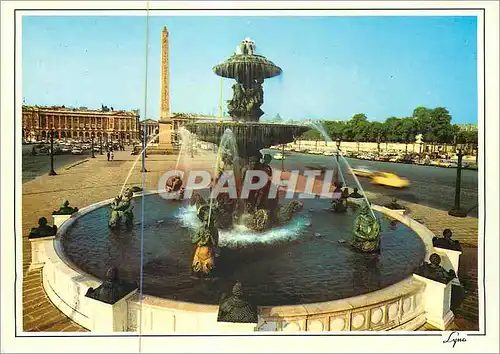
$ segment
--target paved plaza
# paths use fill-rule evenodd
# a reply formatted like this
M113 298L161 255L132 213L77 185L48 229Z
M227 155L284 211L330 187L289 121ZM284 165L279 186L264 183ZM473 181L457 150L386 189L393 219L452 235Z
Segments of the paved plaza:
M115 197L121 190L128 173L131 171L126 186L142 186L143 181L146 189L156 189L158 180L164 172L175 167L178 156L170 155L149 155L146 161L147 174L141 173L141 159L134 165L137 156L131 155L129 151L116 151L114 161L106 161L106 155L96 155L95 159L89 158L75 164L56 169L57 176L44 175L23 184L22 197L23 277L23 330L28 331L86 331L60 312L48 299L42 287L41 270L29 271L31 256L31 248L27 237L30 229L37 225L37 220L43 216L51 220L52 211L58 209L64 200L69 200L72 206L80 208L102 200ZM455 312L456 317L453 327L463 330L478 330L478 308L477 270L478 266L478 219L474 217L456 218L448 216L447 212L416 204L404 202L410 211L410 217L422 223L438 236L446 228L453 229L453 238L460 241L463 247L463 254L460 260L460 271L459 276L465 292L464 300ZM214 155L205 151L204 155L198 155L193 158L185 156L180 163L189 162L192 169L200 167L213 168ZM370 193L369 197L376 204L385 204L391 200L379 194ZM424 325L423 330L433 329Z

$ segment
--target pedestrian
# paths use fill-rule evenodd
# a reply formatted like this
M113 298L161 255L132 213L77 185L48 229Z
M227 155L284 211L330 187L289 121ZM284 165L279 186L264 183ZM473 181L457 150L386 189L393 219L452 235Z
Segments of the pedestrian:
M108 148L107 153L107 161L110 161L110 151Z
M112 150L110 154L111 161L115 160L114 159L114 154Z

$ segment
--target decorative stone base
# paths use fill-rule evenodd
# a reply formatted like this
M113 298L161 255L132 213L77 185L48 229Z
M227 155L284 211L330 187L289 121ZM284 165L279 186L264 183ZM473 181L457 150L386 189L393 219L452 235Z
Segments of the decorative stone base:
M179 149L171 144L170 145L166 144L159 144L158 146L152 147L148 147L147 150L147 154L150 155L163 155L174 154L179 151Z
M463 209L453 209L448 212L448 215L456 217L460 217L464 218L467 217L467 211L466 211Z
M424 298L425 310L428 323L441 330L445 330L454 317L454 315L450 308L451 306L451 298L452 282L445 284L414 274L414 278L425 283L426 285L424 293Z
M457 276L452 282L455 285L460 285L460 282L458 278L459 263L459 259L462 252L460 251L453 250L435 247L435 252L441 256L441 265L446 271L453 270Z
M61 227L62 223L69 219L72 216L70 215L52 215L53 219L53 223L58 229Z
M159 144L156 146L147 148L147 154L168 154L178 150L178 149L173 146L171 137L172 131L172 125L171 121L163 121L159 120L159 137L158 135Z
M225 333L244 333L253 332L257 330L257 323L236 323L222 322L218 322L217 327L214 329L218 332Z
M89 330L102 333L119 332L123 332L128 330L128 299L134 295L137 292L137 288L112 305L104 302L87 297L86 298L88 308L88 312L90 315L90 326Z
M446 330L450 324L451 324L454 319L454 315L452 311L450 309L447 314L442 318L432 318L428 313L427 319L427 323L441 330Z
M44 265L47 260L46 248L49 243L53 242L56 236L46 236L48 237L35 238L29 239L31 246L31 253L32 257L30 266L28 270L38 269L44 266Z

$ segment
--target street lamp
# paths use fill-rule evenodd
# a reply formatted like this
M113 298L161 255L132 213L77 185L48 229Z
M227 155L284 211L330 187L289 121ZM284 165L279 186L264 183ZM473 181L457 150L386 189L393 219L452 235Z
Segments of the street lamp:
M468 212L460 207L460 199L461 181L462 159L463 153L462 155L463 144L459 143L456 143L457 154L458 160L456 182L455 194L455 198L454 207L447 213L451 216L458 217L466 217ZM456 142L456 137L455 140Z
M145 137L145 133L143 128L141 126L140 130L142 147L142 165L141 172L147 172L145 165L146 152Z
M91 134L91 158L95 158L94 149L94 140L95 134L93 131Z
M475 157L476 169L478 166L478 156L479 152L478 148L478 144L476 144L476 152L475 150L476 155Z
M100 155L103 155L103 151L102 140L102 132L99 136L100 151Z
M54 154L53 147L54 129L52 125L50 132L50 169L49 176L53 176L58 174L54 171Z
M337 188L339 185L339 179L338 181L339 173L339 154L341 142L340 138L337 138L336 143L337 150L336 151L336 158L337 164L336 175L335 180Z
M190 137L190 144L191 142L190 146L191 158L194 158L194 134L191 134Z
M284 152L285 144L282 144L282 151L281 166L281 171L284 171L284 164L285 154Z

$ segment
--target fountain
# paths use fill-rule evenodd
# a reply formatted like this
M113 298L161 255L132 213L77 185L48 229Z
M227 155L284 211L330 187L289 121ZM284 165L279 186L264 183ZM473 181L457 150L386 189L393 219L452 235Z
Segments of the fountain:
M269 146L287 143L302 135L309 128L299 125L288 125L259 123L259 118L263 113L260 107L264 99L262 86L265 79L275 77L281 74L281 69L263 56L255 53L255 43L248 38L241 42L238 48L238 53L232 55L229 59L213 68L214 73L219 76L236 80L233 86L233 97L228 103L228 110L233 122L222 121L218 123L189 123L185 127L203 141L219 144L225 130L229 128L233 133L240 157L248 164L249 156L255 156L256 152Z
M217 75L235 79L234 95L227 105L233 121L214 123L201 122L188 124L186 128L199 139L218 145L217 160L213 170L215 186L197 191L188 199L166 200L156 193L143 193L138 199L127 189L113 200L104 201L80 210L77 217L66 220L58 234L44 274L44 285L51 299L60 298L69 303L79 296L71 293L99 286L95 278L113 283L114 273L106 274L107 269L120 269L120 279L141 280L141 293L122 300L126 314L120 318L126 330L151 332L180 331L212 331L218 321L259 323L259 330L347 330L415 328L422 324L424 285L413 280L413 274L432 253L432 238L425 227L392 210L369 204L368 199L356 210L346 207L347 193L333 205L327 198L293 199L285 205L280 205L277 198L266 198L272 186L270 177L261 189L252 190L245 199L241 186L252 170L271 175L270 156L261 154L260 150L273 145L288 143L310 128L304 126L259 123L263 98L262 84L265 79L280 75L281 69L262 56L255 54L255 43L247 39L240 44L238 53L213 69ZM232 175L238 193L220 192L214 197L212 192L222 180L230 181ZM94 315L84 308L66 314L89 328L85 321ZM170 191L183 193L179 177L173 177L166 182ZM422 271L424 276L438 268L434 258L433 263ZM143 310L150 320L138 322ZM117 227L125 222L126 228ZM353 174L360 191L361 186Z
M291 142L296 137L307 131L308 127L297 125L263 124L258 122L263 112L260 107L263 102L263 80L281 75L281 69L263 56L255 53L255 42L248 38L241 42L236 53L224 62L215 66L213 70L217 75L235 80L233 87L233 97L228 103L228 111L232 118L233 122L208 123L202 122L187 124L186 128L203 141L219 144L218 156L224 166L231 166L238 188L238 198L231 198L224 193L219 195L215 203L211 197L209 203L199 197L196 205L200 208L202 200L210 205L209 210L209 218L214 217L219 221L215 222L219 228L229 228L238 223L245 225L249 229L261 232L270 228L288 221L302 206L300 202L295 201L284 207L280 207L276 198L268 198L271 183L272 171L269 165L270 160L267 156L262 162L263 157L259 150L273 145ZM241 186L244 182L248 171L265 171L270 180L260 189L250 191L248 197L243 201L241 197ZM214 178L221 178L221 171L216 171ZM232 151L227 149L228 145L237 148Z

